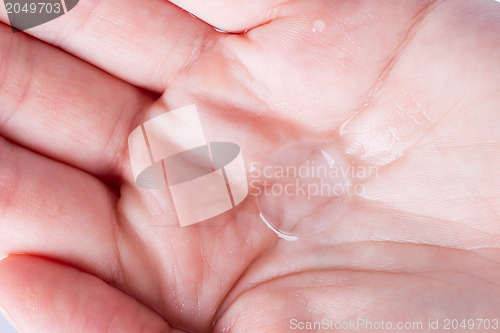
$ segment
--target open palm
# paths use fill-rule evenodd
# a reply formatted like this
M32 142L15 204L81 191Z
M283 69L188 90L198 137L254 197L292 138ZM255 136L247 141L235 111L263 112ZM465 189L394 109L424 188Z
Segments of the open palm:
M416 2L332 1L214 1L176 0L177 6L165 1L87 0L63 17L28 31L38 39L21 33L13 34L7 24L0 27L0 254L11 255L0 263L0 304L22 332L158 332L162 331L287 332L296 324L317 321L422 322L425 332L430 318L444 328L445 319L498 319L500 312L500 173L496 166L500 161L500 89L500 5L490 1L420 1ZM351 180L364 186L363 194L348 197L334 222L326 229L291 243L280 239L263 224L252 196L234 210L197 225L180 229L169 192L141 189L134 185L128 156L127 137L133 129L159 112L196 103L208 140L235 142L241 146L246 163L261 161L290 141L315 140L342 152L350 165L378 167L376 177ZM362 325L357 331L377 331ZM473 326L472 331L485 331L484 327ZM4 10L0 19L8 23Z

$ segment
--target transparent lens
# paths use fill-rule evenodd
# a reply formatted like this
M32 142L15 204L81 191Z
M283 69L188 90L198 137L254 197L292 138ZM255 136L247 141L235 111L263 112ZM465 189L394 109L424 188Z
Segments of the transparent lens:
M263 221L281 236L293 236L291 239L307 234L319 231L333 221L342 203L346 179L342 173L342 169L332 150L315 143L300 143L287 145L272 155L266 163L260 165L258 184L259 188L257 200L260 211L260 216Z

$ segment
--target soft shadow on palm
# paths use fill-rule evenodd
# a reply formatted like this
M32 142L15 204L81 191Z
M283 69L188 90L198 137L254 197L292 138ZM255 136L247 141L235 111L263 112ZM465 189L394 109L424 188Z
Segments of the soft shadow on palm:
M500 52L498 6L494 4L469 5L440 2L400 5L376 5L366 2L344 4L322 1L282 6L279 17L244 34L208 36L201 51L195 52L183 68L162 81L167 91L153 104L155 97L122 83L109 82L110 92L123 92L128 97L119 101L125 118L111 129L94 119L107 122L106 114L73 126L76 132L64 134L88 148L90 157L94 145L79 138L78 128L95 128L113 149L90 161L79 155L64 156L64 142L48 147L19 139L9 127L15 127L16 115L3 119L2 132L12 140L74 168L44 159L32 168L34 156L7 142L1 149L12 156L11 165L24 165L18 172L5 166L9 178L23 178L22 192L41 205L41 213L19 227L7 223L3 252L26 253L61 261L57 264L38 257L13 256L2 262L2 281L12 290L3 290L4 305L20 327L27 331L67 325L61 312L66 306L84 327L114 328L134 311L139 327L160 330L170 326L193 331L242 331L289 331L291 320L298 322L329 320L342 321L360 318L376 322L421 321L425 330L428 319L495 318L498 307L499 185L493 166L498 162L498 132L494 126L499 116L498 79L489 74L497 71ZM127 155L126 138L131 129L153 116L157 106L170 109L196 103L209 141L233 141L242 147L246 163L265 162L269 154L291 141L314 140L343 153L353 166L377 166L379 174L369 179L352 179L364 187L363 195L348 197L336 220L325 230L291 243L280 240L261 222L252 196L229 213L195 226L179 229L169 192L144 190L134 186ZM118 69L85 53L69 42L62 47L134 84L160 93L157 82ZM8 221L21 221L22 197L7 189L1 197ZM38 297L30 303L16 296L27 290ZM113 292L89 277L88 272L116 288ZM100 310L94 318L87 312L89 304ZM87 271L78 275L61 263ZM81 288L100 290L90 297ZM34 314L31 304L46 308ZM48 276L45 284L38 283L39 275ZM73 281L76 287L59 287ZM108 89L104 80L98 89Z

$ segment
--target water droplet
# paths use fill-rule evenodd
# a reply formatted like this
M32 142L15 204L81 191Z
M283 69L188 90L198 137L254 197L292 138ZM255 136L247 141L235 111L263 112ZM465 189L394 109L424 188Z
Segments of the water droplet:
M326 27L326 25L324 21L322 20L316 20L315 22L314 20L312 31L316 33L317 32L323 32Z

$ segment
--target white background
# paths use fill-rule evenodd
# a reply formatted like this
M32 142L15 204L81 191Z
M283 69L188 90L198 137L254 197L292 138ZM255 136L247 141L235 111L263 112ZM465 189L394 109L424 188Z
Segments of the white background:
M0 315L0 332L3 333L16 333L18 332L11 327L11 326L4 317Z

